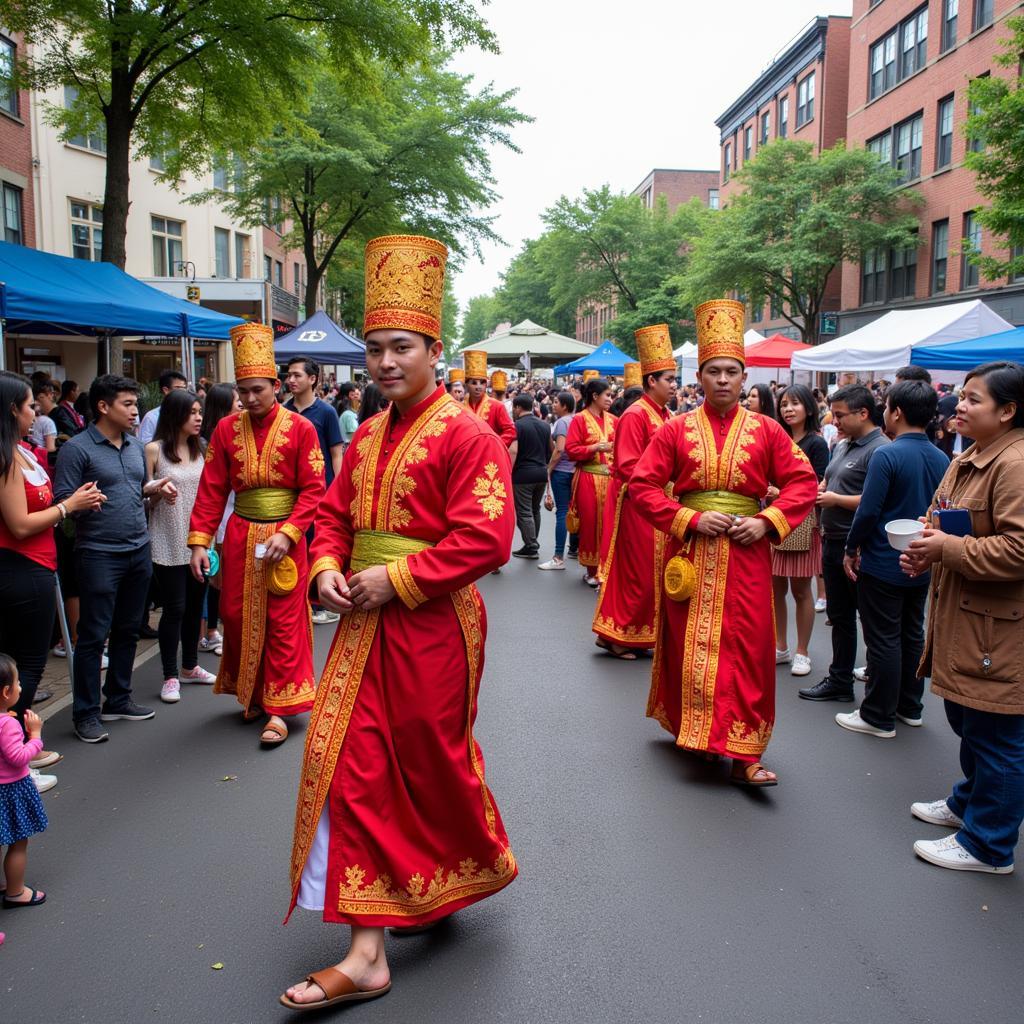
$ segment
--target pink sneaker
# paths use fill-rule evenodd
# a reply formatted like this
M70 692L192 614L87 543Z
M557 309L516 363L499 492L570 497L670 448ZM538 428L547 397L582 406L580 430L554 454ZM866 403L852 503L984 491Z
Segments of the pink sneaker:
M189 682L211 685L216 681L216 675L209 672L200 666L198 664L193 670L183 670L180 674L181 680Z
M180 684L177 678L165 679L161 689L160 696L161 701L168 703L175 703L180 701Z

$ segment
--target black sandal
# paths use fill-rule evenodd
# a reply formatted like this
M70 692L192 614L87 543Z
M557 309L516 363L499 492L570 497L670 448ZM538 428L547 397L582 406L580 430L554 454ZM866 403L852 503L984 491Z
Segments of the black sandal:
M13 909L25 907L37 906L43 904L46 899L46 894L27 886L32 895L31 899L27 901L12 900L7 897L5 892L2 903L4 909Z

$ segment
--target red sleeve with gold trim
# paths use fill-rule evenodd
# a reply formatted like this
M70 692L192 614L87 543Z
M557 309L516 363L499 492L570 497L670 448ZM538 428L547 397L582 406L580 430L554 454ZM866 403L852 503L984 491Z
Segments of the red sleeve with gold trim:
M517 436L514 424L503 403L496 400L491 400L491 405L489 410L491 427L508 448L515 441Z
M287 520L279 529L296 545L312 524L318 506L324 495L324 459L318 436L312 424L298 413L292 413L295 419L289 441L289 453L293 468L294 480L292 484L298 491L296 503Z
M344 454L340 471L320 502L315 517L315 530L309 553L310 568L309 577L311 582L319 572L329 569L340 572L347 571L353 546L354 528L351 509L354 493L352 482L352 473L358 457L356 443L366 432L365 424L360 426Z
M758 514L772 525L781 541L810 514L815 504L818 484L816 475L805 454L779 424L774 421L765 419L764 443L768 446L768 477L781 492L768 508Z
M592 444L589 439L589 432L585 418L582 414L576 414L570 422L566 437L565 452L570 461L581 462L587 461L594 456L590 450Z
M236 416L226 416L215 427L205 453L205 461L195 502L191 514L187 544L212 547L231 489L231 432Z
M629 482L629 495L640 514L658 529L682 540L694 514L691 510L681 508L678 500L665 494L666 485L673 484L683 472L685 459L683 430L685 417L679 417L658 429L635 466Z
M625 483L629 482L636 464L647 447L649 435L648 417L646 412L639 411L632 414L626 413L618 420L614 437L613 473L616 478Z
M400 599L412 609L428 600L460 590L506 562L511 548L515 524L510 465L506 450L497 435L481 430L458 442L450 453L443 507L437 509L438 521L445 523L446 535L435 547L402 558L388 566L389 575Z

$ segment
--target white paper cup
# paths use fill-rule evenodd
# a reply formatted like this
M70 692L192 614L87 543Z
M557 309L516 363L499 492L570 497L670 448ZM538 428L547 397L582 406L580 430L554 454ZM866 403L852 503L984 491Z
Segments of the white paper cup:
M262 543L257 543L254 548L254 555L257 560L260 560L264 558L267 550L266 545Z
M899 551L904 551L909 547L913 540L923 534L926 525L916 520L902 519L897 519L884 524L890 546Z

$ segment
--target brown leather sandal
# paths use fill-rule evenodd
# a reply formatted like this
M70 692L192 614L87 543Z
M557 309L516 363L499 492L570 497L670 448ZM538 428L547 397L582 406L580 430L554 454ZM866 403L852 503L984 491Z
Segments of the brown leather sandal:
M310 974L304 979L307 983L319 986L324 993L325 999L308 1002L298 1003L283 994L279 997L280 1003L289 1009L299 1012L318 1010L343 1003L369 1000L383 995L390 991L391 982L381 988L370 990L359 990L348 976L332 967Z
M757 780L757 772L768 772L764 765L758 762L743 764L741 775L736 773L737 764L734 764L729 780L734 784L751 788L765 788L778 786L778 778Z
M268 720L262 731L260 741L262 746L266 748L275 747L285 742L289 734L286 727L270 720ZM267 733L272 733L277 738L269 739L265 738Z

